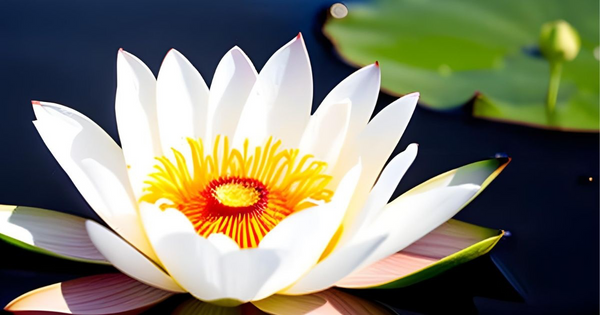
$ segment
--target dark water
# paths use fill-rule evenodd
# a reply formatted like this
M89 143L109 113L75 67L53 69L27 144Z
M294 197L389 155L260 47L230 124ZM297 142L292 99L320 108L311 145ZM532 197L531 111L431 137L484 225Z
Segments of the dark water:
M30 99L54 101L73 107L94 120L113 137L117 138L114 109L116 51L121 47L137 55L156 73L166 52L173 46L186 55L209 83L220 57L235 44L241 46L259 69L273 52L301 31L305 38L313 66L315 105L340 81L355 70L340 61L320 30L325 11L334 1L168 1L41 1L3 0L0 6L0 203L35 206L97 218L48 151L30 122L33 118ZM351 292L368 299L380 301L397 309L420 313L472 313L499 314L598 313L599 196L598 189L599 135L552 132L471 119L465 113L441 114L418 108L396 152L402 151L410 142L419 142L419 156L399 186L397 194L446 170L500 153L510 155L514 160L486 191L458 215L458 219L481 225L509 230L512 236L503 240L490 254L432 280L400 290ZM71 263L22 251L0 243L0 304L4 305L16 296L40 286L113 269ZM377 111L394 99L381 94Z

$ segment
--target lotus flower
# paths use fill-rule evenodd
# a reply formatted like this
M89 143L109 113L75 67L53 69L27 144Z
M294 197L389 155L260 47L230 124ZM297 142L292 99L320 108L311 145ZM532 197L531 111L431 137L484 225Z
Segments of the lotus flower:
M35 126L48 148L92 208L108 226L55 211L5 205L0 212L0 233L5 240L51 255L92 263L110 264L124 273L83 278L38 289L19 297L7 306L8 311L36 310L69 313L102 314L123 312L147 307L175 293L187 293L205 302L228 306L257 301L263 305L278 295L304 295L333 287L360 288L405 286L437 274L458 263L488 252L504 233L449 219L474 198L508 164L508 158L482 161L442 174L389 201L397 185L417 155L418 145L411 144L384 167L403 133L416 106L419 94L413 93L396 100L370 120L380 88L380 71L378 63L361 68L336 86L311 116L312 80L310 61L301 34L274 53L258 74L242 50L236 47L227 52L217 67L210 90L192 64L177 50L168 51L157 77L135 56L120 49L117 59L116 115L121 148L93 121L73 109L53 103L34 101Z

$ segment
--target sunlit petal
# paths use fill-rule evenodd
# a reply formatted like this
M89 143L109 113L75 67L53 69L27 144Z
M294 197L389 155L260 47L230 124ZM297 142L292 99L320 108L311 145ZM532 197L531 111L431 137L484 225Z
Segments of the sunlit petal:
M186 143L186 138L204 138L207 126L208 88L200 74L188 60L178 50L172 49L166 55L159 72L156 85L156 95L159 133L163 152L170 152L170 148L179 148Z
M255 83L258 75L251 61L240 48L236 46L226 53L219 63L216 70L210 87L207 118L208 122L206 135L206 139L212 139L217 135L227 136L233 139L243 107L246 102L251 90Z
M303 38L299 35L272 55L260 72L257 80L243 109L237 129L234 144L239 147L247 137L251 144L262 143L263 139L272 136L281 140L288 147L297 147L299 141L303 131L307 124L310 116L313 92L312 75L309 58Z
M33 108L37 119L34 124L48 148L71 179L81 194L100 217L105 221L118 233L144 253L155 260L155 256L144 234L137 214L135 198L127 174L127 170L121 149L101 128L88 118L74 110L58 104L43 102L34 102Z
M134 193L136 197L140 197L144 180L154 164L154 157L162 155L158 130L158 123L156 109L156 81L154 76L144 63L130 53L120 49L117 59L117 87L115 105L116 117L120 140Z

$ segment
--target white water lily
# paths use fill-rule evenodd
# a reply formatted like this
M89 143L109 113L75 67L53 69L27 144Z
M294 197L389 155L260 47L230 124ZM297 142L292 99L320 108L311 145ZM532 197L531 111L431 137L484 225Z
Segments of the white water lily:
M370 121L379 92L380 72L378 63L360 69L336 86L311 116L312 72L304 41L300 35L277 51L258 74L249 59L237 46L227 52L217 67L210 90L194 66L176 49L168 52L156 79L146 65L131 54L120 49L117 60L118 80L116 114L121 147L90 119L70 108L52 103L34 101L35 125L46 145L94 211L105 221L109 228L96 222L46 210L9 206L0 209L0 236L46 253L87 262L109 263L131 278L116 275L95 288L114 300L130 304L96 312L122 311L150 306L172 294L188 292L197 299L221 305L232 305L262 300L275 294L292 295L308 294L332 287L365 288L385 285L409 277L426 268L449 268L442 263L445 256L460 254L463 260L473 258L489 250L501 236L486 229L448 220L470 201L498 174L508 161L501 159L487 160L445 173L411 190L387 204L398 183L416 157L418 146L414 143L384 166L405 130L418 101L419 93L408 94L387 106ZM64 282L61 289L51 286L23 295L7 306L8 311L37 310L82 314L82 304L69 304Z

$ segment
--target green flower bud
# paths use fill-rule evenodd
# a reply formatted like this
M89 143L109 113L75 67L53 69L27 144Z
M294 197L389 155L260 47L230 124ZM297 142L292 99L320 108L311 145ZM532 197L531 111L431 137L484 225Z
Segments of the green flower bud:
M546 23L542 26L539 45L542 53L550 62L561 62L573 60L578 54L581 45L580 38L576 30L568 23L562 20L555 21Z

